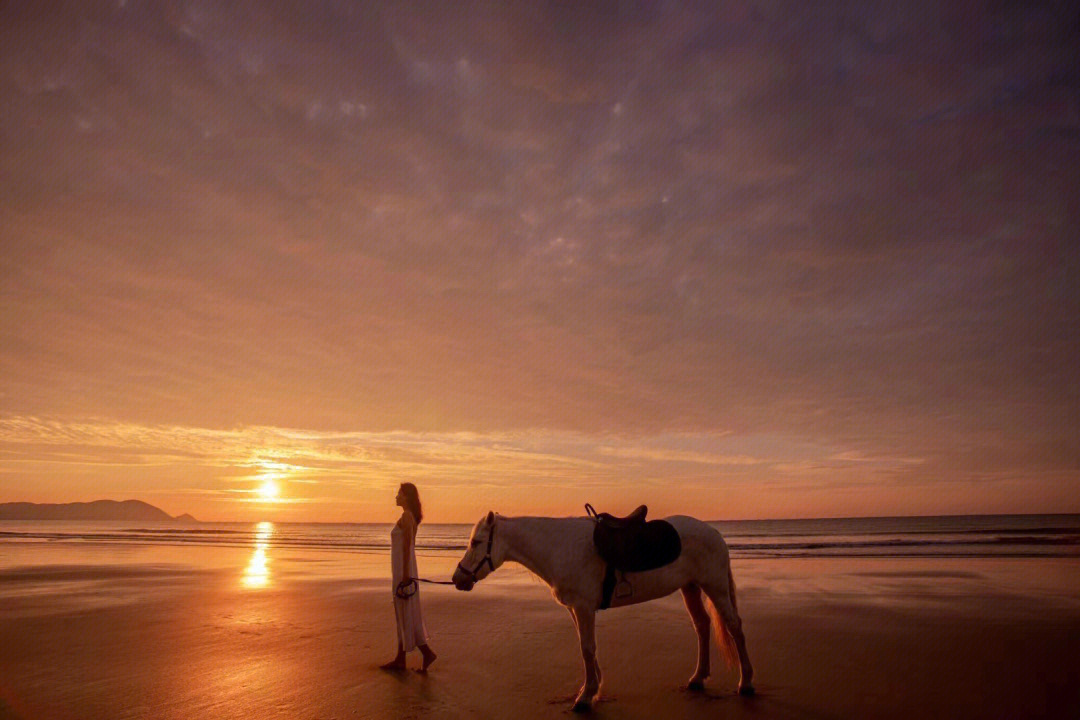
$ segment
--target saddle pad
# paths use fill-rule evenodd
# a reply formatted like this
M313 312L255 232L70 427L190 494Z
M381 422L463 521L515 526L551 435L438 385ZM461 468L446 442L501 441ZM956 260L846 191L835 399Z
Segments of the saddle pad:
M638 572L659 568L676 560L681 553L681 541L677 531L671 524L663 520L653 520L632 527L615 529L598 523L594 529L594 543L601 557L612 567L623 572Z

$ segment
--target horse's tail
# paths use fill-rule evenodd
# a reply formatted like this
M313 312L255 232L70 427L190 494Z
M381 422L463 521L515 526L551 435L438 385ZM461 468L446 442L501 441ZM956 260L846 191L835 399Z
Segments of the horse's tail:
M730 667L739 667L739 656L732 636L721 614L712 598L706 593L708 600L706 607L711 617L718 648L721 656L726 664ZM728 580L728 593L732 609L736 609L736 589L729 563L727 570Z

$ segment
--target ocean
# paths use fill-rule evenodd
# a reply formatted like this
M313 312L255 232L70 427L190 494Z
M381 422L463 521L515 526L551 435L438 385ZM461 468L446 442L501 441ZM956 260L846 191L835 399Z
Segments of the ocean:
M710 523L722 533L734 558L860 557L1080 557L1080 515L975 515L961 516L722 521ZM0 549L11 553L30 544L106 545L113 546L151 545L249 547L258 542L268 549L287 548L354 553L383 553L389 549L390 524L253 523L206 523L190 524L131 522L36 521L32 522L0 521ZM423 523L417 537L417 552L464 551L472 525Z

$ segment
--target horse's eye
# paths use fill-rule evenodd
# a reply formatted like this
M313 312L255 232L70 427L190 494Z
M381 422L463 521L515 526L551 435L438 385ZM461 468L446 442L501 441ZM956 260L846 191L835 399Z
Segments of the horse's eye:
M479 545L481 541L477 540L472 540L471 542L471 546L475 547Z

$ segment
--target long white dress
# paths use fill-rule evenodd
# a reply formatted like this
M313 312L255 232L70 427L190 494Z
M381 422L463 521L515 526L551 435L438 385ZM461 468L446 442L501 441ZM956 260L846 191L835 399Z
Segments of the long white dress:
M402 649L407 652L427 643L427 636L421 613L419 589L417 586L415 592L405 599L394 594L394 603L398 634ZM396 524L391 531L392 571L393 588L395 590L405 577L417 578L418 574L415 550L415 537L407 557L405 551L405 534L407 530Z

